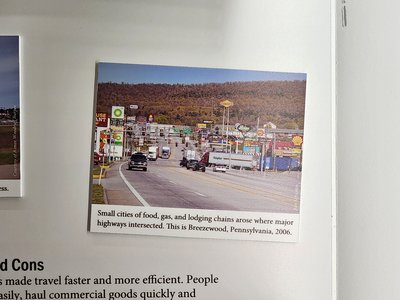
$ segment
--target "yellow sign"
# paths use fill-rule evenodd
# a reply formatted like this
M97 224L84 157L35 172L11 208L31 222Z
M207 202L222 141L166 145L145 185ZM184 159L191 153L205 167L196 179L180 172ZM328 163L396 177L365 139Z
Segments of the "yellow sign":
M265 135L265 130L263 129L258 129L256 133L258 137L264 137Z
M229 106L233 106L233 102L232 102L228 100L223 100L225 101L221 101L220 104L221 105L225 107L226 108L231 107Z
M202 123L198 123L197 126L199 128L206 128L206 124Z
M302 150L297 148L293 148L295 149L292 149L292 153L295 154L301 154Z
M296 146L300 146L303 142L303 138L300 136L294 136L292 140L293 144Z

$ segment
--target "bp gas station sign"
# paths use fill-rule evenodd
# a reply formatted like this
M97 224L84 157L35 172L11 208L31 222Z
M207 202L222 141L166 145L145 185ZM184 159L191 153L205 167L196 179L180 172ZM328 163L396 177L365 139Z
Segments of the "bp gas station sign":
M111 124L110 128L112 133L112 142L108 145L111 156L116 157L122 157L123 145L123 141L124 137L123 133L124 129L124 107L122 106L112 106L111 114L111 118L110 122Z
M111 118L119 119L123 119L124 117L124 107L122 106L112 106L112 113Z

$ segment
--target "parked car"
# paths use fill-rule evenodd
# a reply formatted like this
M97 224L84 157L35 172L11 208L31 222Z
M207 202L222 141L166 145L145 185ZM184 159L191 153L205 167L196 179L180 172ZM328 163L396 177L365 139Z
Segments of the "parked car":
M215 165L213 168L213 172L221 172L225 173L226 171L226 166L224 165Z
M204 163L196 159L190 159L187 163L186 168L188 169L192 169L194 171L200 170L204 173L206 168Z
M132 155L128 163L128 168L129 170L136 169L142 169L143 171L147 171L147 167L148 163L147 157L144 153L138 152Z

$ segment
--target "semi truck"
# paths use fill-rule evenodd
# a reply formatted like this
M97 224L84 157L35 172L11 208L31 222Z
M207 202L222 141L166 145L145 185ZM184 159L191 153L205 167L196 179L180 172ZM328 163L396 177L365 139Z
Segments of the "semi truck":
M240 154L233 153L215 152L205 152L201 160L207 166L211 166L222 165L228 167L240 169L253 169L256 165L256 161L252 155Z
M150 146L148 150L148 159L154 161L156 161L158 157L158 150L159 152L158 146Z
M188 160L192 159L196 159L196 151L194 150L187 149L189 150L185 150L183 154L183 158L184 157Z
M180 166L185 167L187 167L187 163L191 160L197 159L196 158L196 151L194 150L187 149L183 151L183 157L181 161L180 159Z
M170 157L171 153L171 148L168 146L163 146L161 149L161 158L166 159L168 159Z

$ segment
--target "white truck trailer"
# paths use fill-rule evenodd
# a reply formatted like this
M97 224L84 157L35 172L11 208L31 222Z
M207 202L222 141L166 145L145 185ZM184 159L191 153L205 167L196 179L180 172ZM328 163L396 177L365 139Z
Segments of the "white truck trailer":
M158 156L158 150L159 152L158 146L150 146L148 150L148 159L153 161L157 160Z
M233 153L215 152L207 152L202 156L202 161L208 166L223 165L227 167L236 168L253 169L256 165L256 161L252 155L238 154Z

